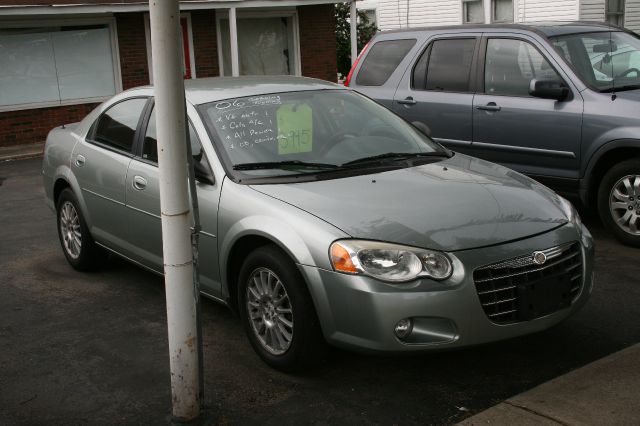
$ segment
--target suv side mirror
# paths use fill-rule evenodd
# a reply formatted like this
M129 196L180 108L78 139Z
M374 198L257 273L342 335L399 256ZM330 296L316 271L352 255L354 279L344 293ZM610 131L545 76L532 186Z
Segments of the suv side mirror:
M431 130L425 123L418 121L413 121L411 124L421 132L427 136L427 137L431 138Z
M214 185L214 179L212 174L208 167L200 161L197 161L194 157L194 170L195 178L197 181L211 185Z
M532 96L545 99L553 99L559 101L563 101L569 96L570 92L569 88L564 85L564 83L558 80L542 80L532 79L529 86L529 94Z

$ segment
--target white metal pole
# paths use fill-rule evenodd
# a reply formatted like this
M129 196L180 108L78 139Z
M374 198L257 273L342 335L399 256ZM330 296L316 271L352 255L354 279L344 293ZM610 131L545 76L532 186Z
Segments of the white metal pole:
M236 7L229 8L229 18L230 40L231 58L232 76L239 76L239 66L238 43L237 32L236 11Z
M355 64L358 55L357 36L357 12L356 1L352 0L350 7L350 39L351 47L351 61L352 65Z
M164 264L171 377L172 413L174 418L184 420L194 420L199 414L198 387L198 367L196 309L193 282L193 270L189 210L186 146L186 125L184 85L181 60L179 22L180 16L178 0L149 0L155 99L158 151L158 164Z

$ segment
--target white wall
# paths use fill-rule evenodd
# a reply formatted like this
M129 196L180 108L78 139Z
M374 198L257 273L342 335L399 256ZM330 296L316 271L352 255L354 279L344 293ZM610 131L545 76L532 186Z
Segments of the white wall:
M462 19L462 9L461 0L378 0L378 25L381 30L386 30L411 27L417 27L460 24ZM409 16L407 22L407 6L409 6Z
M625 11L625 27L640 34L640 0L626 0Z
M382 30L388 30L402 28L462 24L462 0L364 0L357 5L377 2L378 27ZM603 22L605 17L605 0L514 0L516 10L515 21L522 22L574 21L578 20ZM626 0L625 21L625 26L633 31L640 32L640 0ZM490 0L484 0L488 15ZM407 5L410 14L407 19Z
M560 21L574 21L579 19L579 0L518 0L517 7L518 11L517 16L517 22L537 22Z

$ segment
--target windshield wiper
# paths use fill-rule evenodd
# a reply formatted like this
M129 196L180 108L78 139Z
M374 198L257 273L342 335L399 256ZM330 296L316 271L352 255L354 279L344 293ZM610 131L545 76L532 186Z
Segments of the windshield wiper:
M601 93L606 93L624 91L631 90L640 89L640 84L632 84L628 85L618 86L601 90Z
M413 158L424 157L437 157L450 158L451 155L449 153L442 151L436 151L432 152L403 153L391 152L362 158L350 161L343 164L340 166L348 166L355 165L372 162L378 162L381 160L385 160L389 159L394 160L401 160Z
M329 170L338 168L339 166L333 164L305 162L297 160L287 160L289 161L265 162L241 163L233 166L233 170L257 170L280 169L285 169L289 168L298 169L312 169Z

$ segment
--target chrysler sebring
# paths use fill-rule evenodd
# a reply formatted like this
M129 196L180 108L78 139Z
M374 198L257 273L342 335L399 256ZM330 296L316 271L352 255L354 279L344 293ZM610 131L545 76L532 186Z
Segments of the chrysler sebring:
M189 142L194 159L202 229L198 254L202 294L231 307L240 316L252 347L266 363L288 372L311 364L321 357L326 344L373 352L404 352L453 348L489 342L543 330L569 317L587 301L593 286L593 239L571 204L537 182L504 167L448 150L431 140L423 123L410 123L351 89L314 79L285 77L199 79L186 82ZM94 269L108 250L158 274L163 272L155 112L152 86L122 92L93 110L83 121L53 129L47 139L43 167L47 204L56 211L58 232L65 257L76 270Z

